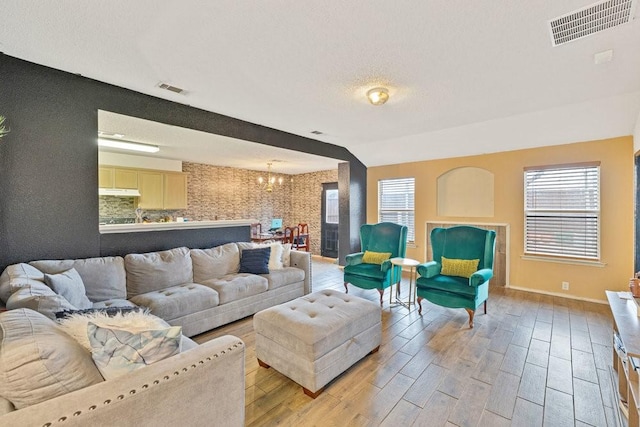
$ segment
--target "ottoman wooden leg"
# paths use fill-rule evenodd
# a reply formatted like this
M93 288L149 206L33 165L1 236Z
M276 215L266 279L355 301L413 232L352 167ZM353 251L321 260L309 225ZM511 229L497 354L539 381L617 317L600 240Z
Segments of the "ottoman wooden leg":
M372 350L371 350L370 354L373 354L379 351L380 346L377 346L377 347Z
M270 367L271 366L265 363L259 359L257 359L258 361L259 366L265 368L269 369Z
M318 397L324 390L324 387L320 389L315 392L311 392L311 391L303 387L304 394L314 399Z

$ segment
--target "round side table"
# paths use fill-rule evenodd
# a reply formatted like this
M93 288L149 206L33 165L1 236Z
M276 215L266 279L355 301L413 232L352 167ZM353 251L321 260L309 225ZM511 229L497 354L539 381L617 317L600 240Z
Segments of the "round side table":
M403 301L398 298L400 294L400 289L402 274L396 284L396 303L401 305L408 309L410 309L411 304L416 304L415 287L415 282L414 278L416 274L417 276L416 268L420 263L419 261L408 258L397 257L389 259L393 266L407 267L409 268L409 295L407 301Z

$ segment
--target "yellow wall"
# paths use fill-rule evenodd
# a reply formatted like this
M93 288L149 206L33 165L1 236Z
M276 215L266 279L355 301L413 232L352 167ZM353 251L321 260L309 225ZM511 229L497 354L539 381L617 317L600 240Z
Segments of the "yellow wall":
M514 287L590 300L606 300L604 290L628 290L628 279L633 276L634 208L634 153L633 138L629 136L610 139L474 156L408 163L368 168L367 223L377 223L377 184L380 179L407 177L415 177L415 201L416 247L407 249L407 256L422 261L426 261L426 221L436 221L490 223L506 223L510 225L509 284ZM584 265L522 259L524 243L523 188L523 167L582 162L601 161L601 260L604 266ZM442 174L452 169L466 166L483 168L494 173L495 190L494 216L481 218L465 217L446 217L437 215L436 179ZM562 291L560 284L564 281L570 282L570 291Z

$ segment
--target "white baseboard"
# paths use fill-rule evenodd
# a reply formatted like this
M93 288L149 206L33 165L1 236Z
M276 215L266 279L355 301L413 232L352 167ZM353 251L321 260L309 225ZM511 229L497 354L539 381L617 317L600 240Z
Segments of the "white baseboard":
M534 293L560 297L570 299L601 304L608 304L607 300L602 300L587 298L564 294L565 293L560 293L544 291L535 289L520 287L510 286L505 287L509 289L517 290Z

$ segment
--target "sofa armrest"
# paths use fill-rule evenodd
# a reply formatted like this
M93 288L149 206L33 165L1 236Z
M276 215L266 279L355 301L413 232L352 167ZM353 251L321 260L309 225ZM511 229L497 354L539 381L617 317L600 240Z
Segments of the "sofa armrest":
M312 272L311 265L311 257L309 252L291 250L290 267L296 267L301 269L305 272L304 287L304 295L309 294L311 291L312 282L311 277Z
M489 280L493 277L493 269L481 269L472 274L469 279L469 286L478 286L484 283Z
M245 417L245 349L244 344L239 338L227 335L207 342L197 347L110 381L106 381L0 416L0 425L68 426L111 425L139 427L144 425L165 426L189 425L194 426L243 426Z
M345 264L346 266L351 265L357 265L362 263L362 258L364 254L363 252L359 252L357 253L353 253L346 255L345 260Z
M428 278L434 277L440 274L442 268L441 264L436 261L428 261L430 262L419 264L417 267L417 271L418 275Z

